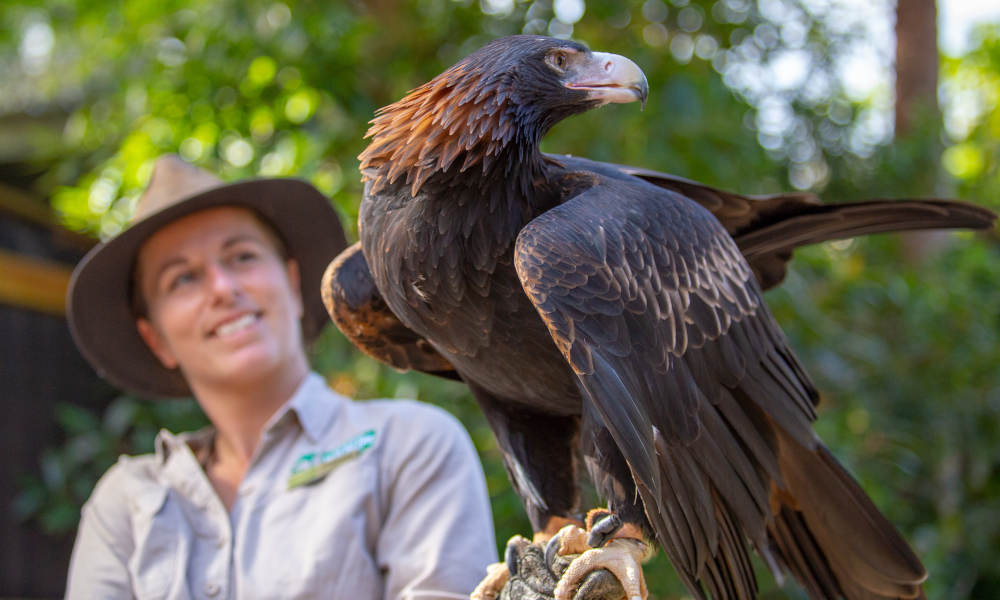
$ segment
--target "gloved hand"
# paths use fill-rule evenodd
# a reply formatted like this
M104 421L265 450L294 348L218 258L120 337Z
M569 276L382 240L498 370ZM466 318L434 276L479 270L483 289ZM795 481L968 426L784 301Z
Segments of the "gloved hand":
M558 555L554 548L549 548L547 553L545 544L531 542L523 537L516 536L508 542L505 553L505 560L510 575L507 583L500 592L499 600L553 600L555 587L567 567L578 554ZM607 570L601 569L587 575L573 597L574 600L621 600L624 596L624 592L618 580Z

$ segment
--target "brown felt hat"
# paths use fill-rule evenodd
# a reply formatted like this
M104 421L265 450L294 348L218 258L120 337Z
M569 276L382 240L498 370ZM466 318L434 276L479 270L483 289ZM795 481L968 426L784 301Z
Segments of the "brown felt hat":
M321 300L320 283L325 267L346 245L345 235L336 213L328 199L309 183L294 179L258 179L226 184L210 173L187 163L175 155L164 155L156 161L149 185L137 204L130 226L120 234L93 248L75 268L68 290L67 316L74 339L81 352L102 377L118 387L147 396L179 397L192 395L178 369L165 369L139 336L131 303L131 277L138 252L145 240L166 224L200 210L223 206L245 207L254 211L274 227L286 245L289 257L296 260L300 268L304 309L302 320L303 338L307 344L315 339L329 318Z

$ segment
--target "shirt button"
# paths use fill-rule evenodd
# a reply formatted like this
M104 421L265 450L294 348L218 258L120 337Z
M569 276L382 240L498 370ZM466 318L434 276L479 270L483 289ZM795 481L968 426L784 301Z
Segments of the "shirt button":
M227 543L227 542L226 538L222 537L221 537L216 540L216 546L218 549L222 549L226 547Z
M205 590L206 595L210 597L214 597L218 594L220 590L220 586L215 583L209 583L205 585Z

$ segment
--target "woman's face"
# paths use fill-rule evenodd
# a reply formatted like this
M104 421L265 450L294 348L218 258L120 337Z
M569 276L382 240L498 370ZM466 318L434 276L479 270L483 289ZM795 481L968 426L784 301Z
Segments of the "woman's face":
M300 324L303 309L297 263L282 258L275 235L246 208L220 207L197 212L173 222L153 234L143 245L137 259L136 283L142 295L147 314L136 321L140 334L161 362L168 368L179 368L193 388L202 383L220 385L247 383L286 368L303 369L306 364Z

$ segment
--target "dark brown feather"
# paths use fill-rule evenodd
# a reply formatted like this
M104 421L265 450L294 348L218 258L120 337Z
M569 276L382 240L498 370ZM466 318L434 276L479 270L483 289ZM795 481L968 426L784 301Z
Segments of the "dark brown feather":
M818 395L765 308L752 274L729 236L709 213L669 192L652 193L621 181L608 180L534 220L520 234L516 253L521 279L560 348L577 373L585 393L627 460L657 537L689 586L700 581L715 598L750 598L757 592L743 539L793 572L818 599L847 593L850 598L913 598L926 574L905 543L816 439L810 428ZM652 289L644 279L661 280L660 294L670 298L670 312L628 311L629 289ZM640 422L651 425L655 458L649 455ZM730 334L738 331L749 343L735 343ZM707 501L714 511L700 510Z
M871 234L934 229L988 229L996 222L996 215L983 207L959 201L938 199L887 199L837 204L823 204L816 195L806 192L751 196L718 189L705 184L666 173L636 167L591 161L585 159L557 156L551 157L576 167L596 170L612 176L619 174L638 178L661 188L677 192L700 204L712 213L734 239L753 270L762 289L767 290L779 284L783 280L794 250L802 246Z
M324 303L331 318L344 335L360 349L370 356L400 371L416 370L452 379L460 379L451 364L430 345L428 341L404 326L388 308L374 284L359 243L355 243L344 250L326 269L321 284L321 291Z
M381 337L363 328L384 317L385 327L429 344L470 386L495 433L510 476L537 531L575 510L575 451L579 445L592 479L617 515L659 540L694 597L753 598L757 590L748 551L755 548L773 568L785 568L803 582L812 598L908 598L919 592L926 573L903 541L811 431L818 394L764 304L761 289L779 283L797 246L862 233L929 227L985 227L993 214L973 206L937 201L825 206L808 193L749 198L657 172L538 152L538 140L557 120L596 105L566 86L544 58L551 48L587 56L580 44L535 36L517 36L496 41L376 115L369 133L371 144L360 156L366 186L360 214L363 252L375 287L334 317L359 331L353 337L383 353Z

